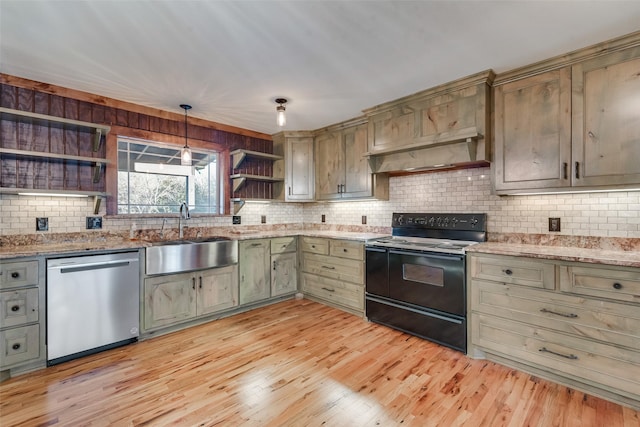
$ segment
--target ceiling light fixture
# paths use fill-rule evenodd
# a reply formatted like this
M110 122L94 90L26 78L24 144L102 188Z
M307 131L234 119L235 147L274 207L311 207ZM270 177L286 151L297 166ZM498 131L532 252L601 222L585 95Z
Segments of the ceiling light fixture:
M187 129L187 111L191 109L191 105L185 104L180 104L180 108L184 109L185 113L184 126L185 124L185 145L181 151L181 165L186 166L192 166L192 152L188 146Z
M286 124L286 120L285 111L286 109L284 105L288 102L287 99L283 98L278 98L274 100L278 105L276 109L277 111L277 122L278 126L282 127Z

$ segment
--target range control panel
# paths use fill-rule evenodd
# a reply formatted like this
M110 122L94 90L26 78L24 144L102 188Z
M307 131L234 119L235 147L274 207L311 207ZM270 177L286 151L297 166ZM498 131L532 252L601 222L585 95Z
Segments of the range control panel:
M444 230L477 231L486 231L486 214L461 214L439 213L393 213L392 224L392 228L414 228Z

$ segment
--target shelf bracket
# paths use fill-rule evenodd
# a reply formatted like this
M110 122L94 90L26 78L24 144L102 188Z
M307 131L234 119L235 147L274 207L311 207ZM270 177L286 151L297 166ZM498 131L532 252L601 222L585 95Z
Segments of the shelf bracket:
M242 208L245 204L245 201L241 199L232 199L234 215L238 213Z
M97 215L99 212L101 201L102 200L100 196L96 195L95 197L94 195L93 211L94 215Z
M239 165L243 162L247 155L246 153L241 151L241 152L234 153L232 156L233 164L233 169L237 169Z
M100 180L102 172L103 167L103 163L99 162L95 162L97 163L93 166L93 183L98 183Z
M233 178L233 192L235 192L245 183L246 179L245 177L240 177L238 178Z
M100 146L102 138L102 129L96 128L96 130L94 136L93 147L93 151L95 152L99 151Z

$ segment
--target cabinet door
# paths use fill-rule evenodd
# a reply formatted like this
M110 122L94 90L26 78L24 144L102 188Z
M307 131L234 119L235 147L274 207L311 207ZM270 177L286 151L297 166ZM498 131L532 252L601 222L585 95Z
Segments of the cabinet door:
M368 124L343 130L345 173L345 187L342 197L356 198L372 196L372 173L367 158L363 156L367 151L367 132Z
M572 109L574 168L573 173L573 186L590 186L640 183L640 87L640 47L635 47L580 63L573 66L573 90Z
M21 289L12 291L0 292L0 328L20 325L32 322L37 322L39 317L39 292L37 288L29 288L27 289Z
M239 243L239 273L240 277L239 290L239 298L240 304L244 304L269 298L271 289L270 266L270 241L267 239L263 240L253 240L243 241Z
M400 106L388 111L374 115L369 118L368 149L371 152L382 151L386 149L413 143L416 134L415 129L415 110L412 108Z
M287 138L286 159L286 187L285 200L290 201L313 201L315 194L314 169L314 145L313 138L309 137L301 138Z
M290 253L277 254L272 256L271 291L271 296L276 296L295 292L297 289L297 255L294 251Z
M316 137L315 144L315 159L316 173L315 177L316 185L316 200L323 200L338 199L342 197L342 185L344 185L344 175L345 171L344 150L342 139L342 132L327 132Z
M571 78L569 67L501 85L496 88L495 95L496 122L495 129L495 190L540 189L545 188L566 187L570 186L571 138Z
M236 264L226 267L204 270L196 273L197 287L197 309L196 311L198 316L211 313L238 305L238 272Z
M147 330L162 326L167 326L178 323L192 318L196 316L196 278L194 274L188 273L154 277L145 279L144 284L145 301L144 308L144 326Z

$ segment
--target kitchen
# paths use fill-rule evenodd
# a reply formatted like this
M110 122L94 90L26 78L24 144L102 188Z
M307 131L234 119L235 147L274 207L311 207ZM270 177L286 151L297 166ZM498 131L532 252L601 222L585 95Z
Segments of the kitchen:
M633 190L503 197L493 194L491 168L486 164L479 167L422 174L391 176L388 183L388 200L369 200L335 203L324 202L307 204L276 201L265 203L247 200L237 213L241 218L241 226L233 226L231 216L200 216L193 214L187 223L187 235L194 239L198 231L255 236L260 232L271 233L275 230L285 234L289 231L330 232L326 236L340 237L348 232L389 234L393 212L482 212L487 214L487 229L493 242L519 239L532 243L556 241L565 245L612 245L615 241L619 246L631 245L638 236L638 220L639 192ZM178 214L166 217L122 216L109 214L110 197L100 205L95 215L96 199L44 198L1 194L0 237L3 243L34 239L39 243L50 243L81 234L86 241L73 242L79 250L105 247L111 237L133 237L132 246L150 236L156 236L163 227L163 219L167 219L168 235L178 238ZM57 92L59 96L89 101L80 97L88 95L55 86L43 90L37 85L36 95ZM89 216L101 216L103 231L87 233L84 219ZM36 86L26 80L3 75L3 95L7 85L13 87ZM134 111L125 118L116 115L117 126L123 126L134 115L139 117L152 110L134 106ZM35 218L48 217L50 233L34 233ZM554 234L549 231L549 218L561 218L561 232ZM183 117L178 113L159 113L153 112L180 124ZM182 144L184 135L176 131L175 143ZM200 138L189 130L194 145ZM295 118L294 104L286 110ZM27 92L15 89L24 101ZM249 138L260 137L259 133L249 131ZM261 224L264 215L267 224ZM21 254L18 248L13 255ZM381 100L389 101L397 96ZM107 167L107 173L114 168ZM245 185L245 191L252 187Z

